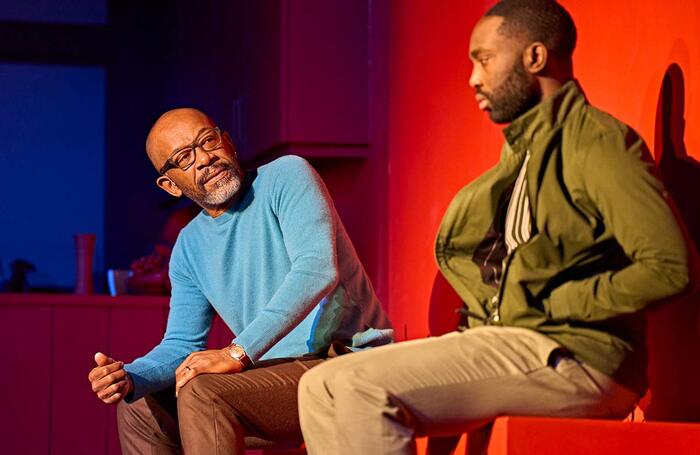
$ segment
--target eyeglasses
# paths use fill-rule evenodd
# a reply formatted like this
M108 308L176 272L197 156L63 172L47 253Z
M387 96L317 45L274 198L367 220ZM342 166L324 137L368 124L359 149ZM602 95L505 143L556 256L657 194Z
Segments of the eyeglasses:
M188 145L180 148L171 153L162 167L158 171L161 176L169 170L174 168L178 168L186 172L194 163L196 159L196 150L199 146L204 152L210 152L220 148L222 141L222 131L217 127L202 130L195 141Z

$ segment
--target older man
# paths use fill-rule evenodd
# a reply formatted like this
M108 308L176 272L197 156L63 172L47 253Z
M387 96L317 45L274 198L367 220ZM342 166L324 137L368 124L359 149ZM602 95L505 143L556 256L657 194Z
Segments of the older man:
M621 418L629 412L646 387L645 305L684 291L689 279L686 245L644 142L631 128L589 105L573 74L572 56L577 33L570 15L553 0L504 0L489 10L472 31L470 48L473 70L470 79L480 109L498 124L511 123L504 129L505 143L499 163L458 193L447 210L437 236L435 252L440 270L464 301L470 329L440 337L402 343L327 362L301 378L299 404L302 428L310 454L413 454L413 436L456 433L480 428L500 414Z
M156 184L173 196L187 195L204 210L181 231L173 251L170 267L172 290L167 328L162 342L144 356L126 365L99 353L94 357L97 365L89 374L93 390L104 403L120 403L118 410L120 439L124 453L228 453L243 453L245 443L260 445L301 440L296 408L296 388L301 374L321 361L330 348L337 350L357 349L390 342L393 332L322 182L307 161L288 155L245 175L239 164L233 142L205 114L194 109L178 109L164 113L155 123L147 139L147 154L160 175ZM221 349L205 350L209 327L216 312L236 335L232 343Z

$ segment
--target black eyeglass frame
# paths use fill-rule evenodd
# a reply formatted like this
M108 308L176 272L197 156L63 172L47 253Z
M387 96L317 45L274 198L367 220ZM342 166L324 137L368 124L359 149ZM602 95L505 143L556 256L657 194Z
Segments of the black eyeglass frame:
M161 176L171 169L176 168L180 169L184 172L188 170L196 161L197 148L202 148L203 151L210 152L215 150L220 147L223 142L223 133L218 126L201 130L196 139L190 144L179 148L173 151L168 157L163 165L158 171ZM192 161L184 167L178 166L172 159L185 149L191 149L194 157ZM206 138L207 133L212 132L210 131L216 132L218 136L218 142L210 148L204 148L203 142Z

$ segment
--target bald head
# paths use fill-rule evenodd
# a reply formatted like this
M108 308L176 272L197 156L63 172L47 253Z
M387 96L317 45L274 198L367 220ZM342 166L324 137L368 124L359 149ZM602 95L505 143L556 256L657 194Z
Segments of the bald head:
M237 159L236 148L228 134L221 132L207 115L197 109L189 108L179 108L167 112L160 116L149 132L146 143L147 155L160 175L156 180L157 185L170 194L177 197L185 195L204 208L212 216L217 216L225 211L238 194L244 174ZM179 151L178 157L185 155L190 158L184 166L176 165L163 167L174 151Z
M197 132L203 128L215 126L214 122L202 111L192 108L178 108L166 112L159 117L152 127L148 135L146 142L146 151L149 158L156 169L159 169L164 163L169 155L176 147L190 143L195 137Z

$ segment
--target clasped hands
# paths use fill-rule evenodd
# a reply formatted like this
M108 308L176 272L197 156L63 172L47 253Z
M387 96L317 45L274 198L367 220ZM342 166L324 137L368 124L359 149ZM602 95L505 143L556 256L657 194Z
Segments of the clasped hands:
M113 359L98 351L94 358L96 365L87 376L93 391L100 400L108 404L116 404L133 391L133 383L129 375L124 369L124 363ZM175 377L176 396L184 385L198 375L208 373L238 373L244 369L244 365L229 355L228 348L194 352L187 357L176 370Z

